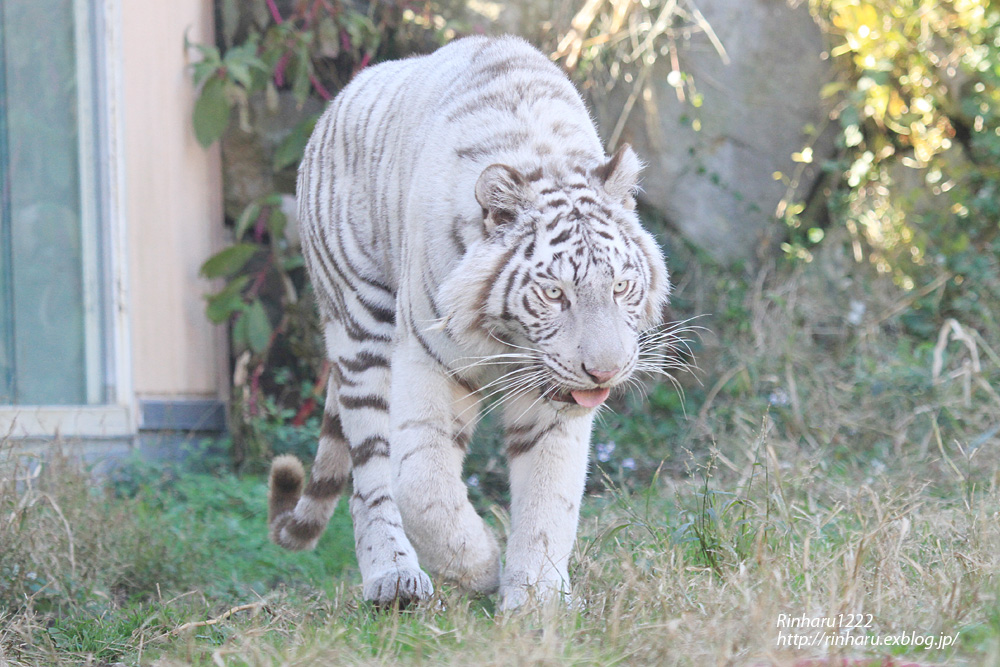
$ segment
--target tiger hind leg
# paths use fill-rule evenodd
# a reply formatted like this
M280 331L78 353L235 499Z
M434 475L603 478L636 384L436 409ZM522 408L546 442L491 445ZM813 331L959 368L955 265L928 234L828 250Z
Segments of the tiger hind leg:
M332 366L319 445L309 485L303 489L305 474L301 461L290 455L276 457L271 468L269 502L269 526L272 540L286 548L297 550L313 548L324 530L353 468L354 492L350 500L358 564L362 575L364 598L380 605L426 599L434 592L430 579L420 569L415 551L403 531L399 511L393 499L389 482L387 391L389 383L388 351L379 350L376 341L348 342L340 326L326 322L327 347Z

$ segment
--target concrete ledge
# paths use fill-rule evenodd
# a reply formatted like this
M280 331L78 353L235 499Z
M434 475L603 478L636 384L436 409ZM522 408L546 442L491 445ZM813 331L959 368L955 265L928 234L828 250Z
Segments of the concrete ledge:
M124 405L80 406L14 406L2 405L0 409L0 437L52 439L57 433L67 438L114 438L129 437L136 432L130 409Z
M193 457L197 458L204 455L225 456L227 452L224 444L216 434L204 432L143 432L137 436L117 438L9 438L0 440L0 479L12 469L20 467L31 471L44 461L54 458L59 458L80 464L97 479L104 478L125 463L138 460L150 463L178 463Z
M139 431L190 431L219 433L226 431L226 414L225 405L222 401L211 399L192 399L172 400L147 399L139 401Z

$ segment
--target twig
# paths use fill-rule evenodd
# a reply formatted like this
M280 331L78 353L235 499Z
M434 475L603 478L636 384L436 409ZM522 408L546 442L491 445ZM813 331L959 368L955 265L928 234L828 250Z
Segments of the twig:
M654 40L666 31L677 9L677 0L668 0L664 5L656 19L650 28L644 40L633 51L628 58L634 61L638 59L649 50L653 48Z
M980 386L982 388L1000 405L1000 395L990 385L987 381L980 376L976 375L974 379Z
M793 414L793 420L802 435L817 452L820 448L819 443L810 432L806 424L802 410L801 403L791 363L786 360L785 365L785 371L786 381Z
M698 418L699 421L704 421L711 406L719 392L723 389L726 384L742 371L746 369L745 363L740 363L725 373L716 383L709 392L704 403L699 411Z
M938 448L944 460L955 473L959 482L965 481L965 477L945 451L940 431L936 417L932 415L931 420L932 427Z
M726 50L714 30L697 7L693 3L689 3L691 12L694 17L697 24L706 34L718 54L724 65L729 65L731 61Z
M193 595L199 592L196 590L193 590L180 594L163 603L161 597L161 606L168 606L174 602L188 596ZM159 585L158 587L158 598L159 596Z
M1000 356L989 346L976 329L971 329L971 334L978 343L979 345L991 360L1000 368Z
M637 76L633 87L609 139L608 146L609 151L615 150L629 116L644 86L646 80L651 69L650 65L644 65Z
M934 349L932 367L932 381L935 385L940 382L944 361L944 352L949 342L953 340L964 343L970 354L972 361L972 372L978 375L981 371L977 346L975 341L954 318L948 318L940 330L937 343Z
M72 578L76 581L75 545L73 534L70 525L59 506L49 494L41 494L49 503L53 508L63 523L68 537L68 547Z
M942 374L944 363L944 353L948 343L954 340L963 343L969 351L971 360L964 360L963 369L950 374L948 378L963 377L965 385L965 402L968 407L971 403L971 380L975 381L990 397L1000 405L1000 395L982 376L982 367L979 355L980 346L989 358L1000 367L1000 360L978 332L974 328L964 329L954 318L948 318L939 332L938 340L933 352L932 373L932 384L938 384L943 381Z
M266 0L266 3L274 21L279 25L283 24L283 19L274 1L275 0Z
M804 160L798 163L787 184L785 195L779 202L775 210L775 216L779 218L783 217L792 199L798 190L803 175L808 167L816 164L811 158L808 162ZM825 134L828 127L832 121L830 117L824 118L824 120L805 147L803 147L803 151L808 150L812 151Z
M326 101L329 101L334 97L325 87L312 71L309 75L309 79L317 93Z
M234 614L243 611L265 609L263 610L268 611L266 603L262 601L241 605L233 607L218 617L202 621L197 621L185 623L180 626L157 637L154 641L166 638L172 636L176 636L188 630L195 628L212 626L222 622L228 619Z
M884 312L866 325L866 329L869 333L873 332L874 328L884 321L908 308L915 301L933 292L942 286L955 275L949 271L942 274L919 290L889 309Z
M582 50L585 35L595 19L600 8L604 4L604 0L588 0L572 19L571 28L559 43L556 50L551 56L553 61L566 56L566 68L572 70L576 65Z

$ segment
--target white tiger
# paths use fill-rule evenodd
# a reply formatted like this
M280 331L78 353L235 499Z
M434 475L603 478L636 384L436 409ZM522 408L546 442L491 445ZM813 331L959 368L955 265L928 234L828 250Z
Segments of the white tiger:
M320 441L309 485L298 459L278 456L271 467L269 520L272 540L290 549L312 548L324 529L352 467L354 488L350 503L364 597L378 603L426 599L433 591L427 572L473 591L500 592L503 610L568 589L568 568L586 476L590 433L595 410L637 367L641 333L659 325L670 287L663 256L632 210L640 162L627 145L608 160L580 94L553 63L521 39L473 37L456 41L430 55L380 64L362 71L335 99L317 124L300 166L297 197L304 253L317 296L332 368ZM482 404L500 393L512 498L511 525L503 567L497 540L470 504L462 477L463 460Z

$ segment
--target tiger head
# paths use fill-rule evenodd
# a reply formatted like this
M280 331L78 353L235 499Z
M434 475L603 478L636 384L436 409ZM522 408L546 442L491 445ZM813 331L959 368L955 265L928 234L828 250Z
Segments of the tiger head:
M593 408L604 402L612 388L628 380L640 357L640 336L660 323L670 287L663 256L651 235L639 224L634 197L640 165L634 151L626 145L610 159L589 168L575 166L549 174L541 167L525 174L505 164L489 165L478 178L474 194L483 211L483 240L471 245L456 269L441 287L440 302L446 306L445 328L451 337L490 364L471 365L472 374L503 368L508 391L538 391L549 400Z

